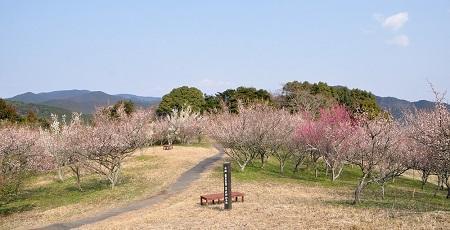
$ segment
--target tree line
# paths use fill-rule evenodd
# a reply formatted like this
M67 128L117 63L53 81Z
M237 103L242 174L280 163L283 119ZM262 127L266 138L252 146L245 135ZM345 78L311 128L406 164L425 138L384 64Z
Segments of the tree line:
M70 119L52 114L48 128L10 122L3 122L0 126L0 204L9 201L20 191L25 177L35 172L56 170L58 179L62 181L68 177L63 174L69 170L76 179L76 185L80 191L84 191L81 183L83 175L94 173L107 180L112 190L120 182L123 162L134 153L136 149L157 144L188 143L199 140L202 135L203 117L188 107L184 108L179 111L175 109L166 116L156 117L154 109L135 109L131 103L119 102L114 105L98 109L89 123L81 118L81 114L75 112Z
M409 169L419 170L423 173L422 180L425 185L429 175L437 175L439 179L439 186L447 189L447 199L450 198L449 176L450 172L450 114L442 102L443 97L437 97L434 110L409 113L405 121L396 121L386 113L380 113L376 116L367 111L360 113L353 112L347 107L338 104L319 109L318 114L307 110L297 113L292 113L286 108L277 109L266 104L246 106L240 105L238 114L228 111L210 116L207 128L207 133L224 146L226 154L237 163L243 172L249 163L258 160L263 168L269 157L277 159L279 163L280 173L284 173L286 162L290 161L294 162L293 172L298 172L298 168L306 161L311 162L317 174L317 164L323 162L332 182L340 177L345 165L355 165L362 171L354 193L354 203L359 203L361 199L361 192L370 184L376 184L380 186L384 198L384 187L387 182L401 175Z
M407 114L405 121L396 121L373 104L373 95L364 91L330 87L323 83L314 84L294 82L286 84L281 95L272 95L267 91L243 87L206 97L195 88L183 87L172 90L163 100L157 109L135 109L132 103L120 102L114 105L98 109L89 123L81 119L79 114L74 112L70 120L52 115L49 127L3 122L0 126L0 185L3 199L18 192L27 173L37 171L57 170L59 180L65 180L64 169L69 169L76 178L76 185L81 190L82 175L96 173L107 180L112 189L119 183L124 160L131 156L136 149L157 144L188 143L199 140L204 136L209 136L222 145L226 154L244 171L248 164L258 160L263 168L270 157L279 161L279 173L285 173L287 162L294 162L293 172L298 173L301 166L308 161L314 168L317 176L319 164L324 164L331 181L339 179L345 165L355 165L362 171L354 193L354 203L360 202L363 190L370 184L378 184L383 192L386 182L403 174L406 170L415 169L423 173L422 179L424 184L430 175L438 175L440 187L447 187L449 199L450 195L449 179L450 167L450 113L443 105L443 96L436 93L435 109ZM346 103L346 95L351 95Z
M27 113L23 116L17 113L17 112L16 108L5 100L0 98L0 122L9 122L25 124L33 124L39 126L44 126L48 127L49 123L45 119L41 118L39 118L35 112L31 110L27 111Z
M267 90L250 87L239 87L235 89L228 89L222 92L219 92L214 95L207 95L202 93L198 88L185 86L173 89L171 92L163 96L162 100L158 107L157 112L160 115L165 115L170 113L174 108L179 110L185 106L189 106L195 111L202 113L211 113L222 112L224 108L233 113L238 113L238 104L240 103L246 106L255 103L266 103L271 106L278 108L283 108L292 113L296 113L300 111L307 111L313 114L317 115L321 109L337 104L344 106L353 113L367 113L372 116L375 116L382 112L381 108L377 105L375 97L372 93L358 89L350 89L340 86L330 86L323 82L315 83L293 81L285 84L282 88L280 93L271 93Z

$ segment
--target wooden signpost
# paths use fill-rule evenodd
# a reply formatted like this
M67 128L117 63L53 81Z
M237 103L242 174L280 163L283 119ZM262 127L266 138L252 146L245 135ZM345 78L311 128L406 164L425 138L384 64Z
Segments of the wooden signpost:
M231 210L232 208L232 199L231 180L231 163L229 162L225 162L223 166L224 174L224 208L227 210Z

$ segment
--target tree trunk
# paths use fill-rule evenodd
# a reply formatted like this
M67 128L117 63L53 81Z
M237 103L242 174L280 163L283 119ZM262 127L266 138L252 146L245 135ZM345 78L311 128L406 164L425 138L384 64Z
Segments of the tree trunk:
M113 191L115 187L115 183L113 179L113 178L109 178L110 182L111 191L112 189Z
M335 181L336 177L336 173L334 168L332 168L331 171L331 178L333 182Z
M70 167L74 174L75 174L76 178L76 182L77 186L80 191L84 191L83 190L81 186L81 175L80 168L77 166L72 166Z
M365 185L365 180L367 176L367 174L364 174L359 183L356 189L355 188L354 199L353 204L355 204L360 203L361 199L361 193Z
M114 189L116 184L117 184L120 173L121 166L120 162L111 172L109 178L111 185L111 189Z
M57 171L58 173L58 177L59 181L63 182L64 180L64 176L63 167L58 167Z
M446 198L449 199L450 199L450 186L449 175L447 172L445 175L444 181L447 188L447 194Z
M450 199L450 187L447 187L447 194L446 198L449 199Z
M439 186L437 186L434 192L433 197L436 197L437 195L438 189L439 191Z
M343 169L343 167L341 167L337 173L336 170L338 169L334 168L331 168L332 176L332 181L335 181L340 175Z
M260 154L261 166L261 168L264 168L265 164L265 154Z
M284 175L284 170L285 164L283 161L283 164L281 160L280 162L280 174Z
M240 165L240 171L243 172L244 172L245 168L245 165Z
M83 190L81 186L81 182L79 173L78 172L76 178L77 182L77 186L80 191L84 191Z
M449 177L448 173L445 173L441 175L441 182L440 189L443 190L444 190L444 184L448 189L449 183Z
M302 165L305 160L305 159L306 158L302 157L298 159L297 158L297 163L295 164L294 173L294 174L298 172L298 167L299 169L300 165Z
M440 174L437 175L438 180L438 184L437 185L440 190L443 186L443 176Z
M422 183L421 188L423 191L425 184L426 186L427 181L429 177L429 173L427 171L423 170L422 172L422 176L421 180L422 178Z
M79 167L77 167L76 170L76 175L77 185L80 191L84 191L83 190L81 186L81 175Z

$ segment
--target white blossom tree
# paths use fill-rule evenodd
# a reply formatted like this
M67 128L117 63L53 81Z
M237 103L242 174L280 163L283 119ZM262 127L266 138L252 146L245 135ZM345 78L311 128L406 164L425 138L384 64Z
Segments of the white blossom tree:
M239 105L239 114L232 113L227 110L224 112L219 114L211 115L206 129L210 136L224 147L224 152L240 166L241 171L244 171L246 166L256 157L259 156L263 166L270 150L267 141L267 133L266 131L272 128L273 123L271 122L266 123L268 120L266 116L274 108L270 108L266 105L255 105L247 107Z
M359 126L352 137L351 153L348 157L348 161L357 166L361 169L362 175L355 190L354 199L355 204L361 202L361 193L366 186L371 183L376 183L380 185L382 189L382 195L384 199L384 186L387 181L401 175L409 169L411 157L407 148L408 141L399 125L391 119L382 116L371 119L368 119L367 116L362 116L359 120Z
M123 107L117 108L117 117L112 117L100 110L94 115L93 127L86 127L84 135L86 138L82 146L83 151L79 152L88 160L86 167L100 175L105 176L110 183L112 190L118 182L122 167L123 161L128 157L133 154L134 150L144 145L147 140L147 129L151 126L149 125L151 114L149 111L139 110L129 115L125 113Z
M410 114L407 119L411 132L411 137L424 151L427 157L426 162L423 163L422 167L430 167L429 171L434 171L440 179L440 183L445 184L447 188L447 199L450 199L450 184L449 180L450 174L450 113L443 101L446 95L439 93L432 87L436 97L435 106L433 109L426 111L417 111L416 114Z

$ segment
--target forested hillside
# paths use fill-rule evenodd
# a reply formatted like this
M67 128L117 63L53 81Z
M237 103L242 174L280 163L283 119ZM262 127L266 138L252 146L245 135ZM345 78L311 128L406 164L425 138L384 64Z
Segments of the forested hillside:
M124 100L129 100L139 107L147 107L156 104L160 101L160 98L154 97L144 97L128 94L111 95L100 91L78 90L64 90L60 91L56 91L36 94L30 92L21 94L8 99L12 101L18 101L26 103L30 103L46 105L48 106L61 108L69 111L80 112L84 114L92 114L96 109L96 108L115 104L116 102Z

